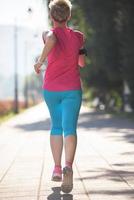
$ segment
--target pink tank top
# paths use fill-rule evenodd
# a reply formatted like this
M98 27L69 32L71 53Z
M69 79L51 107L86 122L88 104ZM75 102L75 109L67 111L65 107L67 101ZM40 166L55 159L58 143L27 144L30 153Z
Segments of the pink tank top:
M48 63L46 71L43 82L43 84L42 88L51 91L58 91L73 90L77 90L81 89L81 84L79 68L78 63L79 50L83 45L83 33L79 32L80 31L75 31L67 27L61 28L62 27L58 27L52 30L55 35L57 39L57 41L55 45L49 54L47 58Z

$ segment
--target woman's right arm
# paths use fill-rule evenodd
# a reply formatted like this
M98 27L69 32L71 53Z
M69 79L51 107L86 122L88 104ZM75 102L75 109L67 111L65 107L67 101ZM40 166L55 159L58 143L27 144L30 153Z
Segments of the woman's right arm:
M53 32L51 32L46 35L45 44L40 57L39 59L40 60L38 61L43 63L46 59L49 53L54 46L55 46L56 42L56 38Z
M38 61L34 66L34 68L37 74L41 73L40 72L41 67L44 62L46 59L49 53L55 45L57 40L56 41L56 36L52 33L54 32L51 32L47 34L45 40L45 44L40 57Z

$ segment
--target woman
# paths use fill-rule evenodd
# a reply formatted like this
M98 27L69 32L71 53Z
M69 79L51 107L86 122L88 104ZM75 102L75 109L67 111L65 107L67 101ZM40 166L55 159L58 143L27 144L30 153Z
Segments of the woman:
M82 100L82 94L81 83L80 79L79 66L84 67L85 63L85 50L83 49L84 41L84 35L80 31L76 31L68 27L67 24L68 21L71 17L71 8L72 6L70 0L54 0L49 3L50 15L53 25L51 30L43 33L44 48L40 57L38 61L34 66L36 73L39 74L41 70L42 65L47 58L48 63L42 87L43 93L44 98L49 110L52 124L50 137L50 141L52 153L55 165L52 176L52 181L62 181L61 190L66 193L72 192L73 184L73 170L72 166L76 150L77 142L77 122ZM65 165L62 171L61 162L63 146L63 140L64 138L65 158ZM63 171L63 179L62 177L62 173Z

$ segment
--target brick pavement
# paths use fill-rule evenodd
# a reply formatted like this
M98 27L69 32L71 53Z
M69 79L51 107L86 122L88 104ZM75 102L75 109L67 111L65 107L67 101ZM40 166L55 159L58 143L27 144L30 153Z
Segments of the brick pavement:
M64 194L60 192L60 183L55 183L50 181L53 168L53 163L49 143L49 129L50 125L49 114L46 107L44 103L29 109L23 113L13 118L0 126L0 200L114 200L112 199L130 200L134 199L134 124L131 120L121 119L105 114L90 112L82 106L78 128L78 143L74 167L74 188L71 194ZM62 161L64 164L64 157Z

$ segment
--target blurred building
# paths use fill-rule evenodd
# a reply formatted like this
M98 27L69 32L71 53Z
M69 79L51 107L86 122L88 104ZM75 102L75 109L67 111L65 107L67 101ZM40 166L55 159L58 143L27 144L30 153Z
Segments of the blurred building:
M1 23L0 21L0 83L1 81L0 88L0 100L3 99L8 99L6 98L13 99L14 97L14 81L15 63L17 58L17 62L18 80L19 93L20 99L23 95L23 89L24 77L29 74L31 74L34 70L33 71L33 66L35 59L40 53L43 46L42 37L42 32L44 29L48 29L48 23L46 10L43 10L44 9L44 7L41 12L40 10L36 11L35 9L37 8L36 3L32 5L35 6L35 7L32 12L37 12L43 14L43 11L46 18L42 18L42 23L38 23L41 21L40 19L39 21L41 14L37 20L36 14L32 21L32 23L28 24L28 20L26 18L27 23L26 25L23 19L17 19L17 15L12 20L13 22L9 24L5 22ZM15 50L15 46L17 43L17 54L16 56ZM40 7L43 6L44 5L40 5ZM44 23L43 25L43 21L44 19Z
M27 28L23 27L17 27L17 58L15 58L14 46L15 44L15 26L0 25L0 30L0 59L0 77L1 81L0 92L0 99L3 98L11 98L13 97L14 87L14 71L15 59L17 59L18 67L17 65L18 70L18 74L19 86L21 92L22 82L23 79L26 74L31 73L33 70L32 66L33 66L34 61L35 57L39 54L41 47L41 33L39 32L35 32Z

